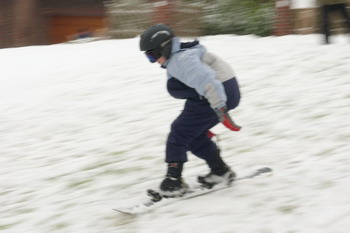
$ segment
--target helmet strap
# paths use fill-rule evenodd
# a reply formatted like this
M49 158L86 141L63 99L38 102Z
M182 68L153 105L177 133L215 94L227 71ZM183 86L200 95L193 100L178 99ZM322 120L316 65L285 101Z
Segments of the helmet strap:
M168 40L170 41L162 48L161 53L162 56L168 59L170 56L172 47L172 43L169 42L172 40Z

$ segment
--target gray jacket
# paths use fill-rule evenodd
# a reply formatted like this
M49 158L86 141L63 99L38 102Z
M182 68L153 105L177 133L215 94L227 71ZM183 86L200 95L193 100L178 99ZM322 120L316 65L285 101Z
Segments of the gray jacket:
M213 109L225 106L227 99L224 88L222 83L234 77L234 73L231 67L224 61L215 55L208 52L204 46L199 44L193 47L184 49L180 49L180 41L178 37L174 37L172 40L172 49L170 58L162 65L167 69L168 78L174 77L188 86L195 89L198 94L206 98Z

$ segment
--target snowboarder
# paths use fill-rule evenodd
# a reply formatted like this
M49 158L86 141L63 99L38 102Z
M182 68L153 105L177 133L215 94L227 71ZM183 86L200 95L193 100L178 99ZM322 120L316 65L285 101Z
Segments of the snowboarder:
M145 30L141 35L140 40L140 50L144 51L150 62L154 63L157 62L167 71L167 88L171 96L180 99L186 99L186 103L182 112L172 124L166 145L166 154L167 172L165 177L160 186L161 193L171 196L176 196L185 192L188 187L182 177L183 164L187 161L187 151L191 151L196 156L206 161L210 169L209 174L197 178L199 182L205 184L213 185L224 182L229 184L235 179L235 174L223 160L220 155L220 151L217 146L208 135L210 129L220 122L224 123L226 127L236 131L240 129L232 120L228 114L228 110L234 109L238 106L240 99L240 94L239 87L232 69L225 61L213 54L207 51L205 47L196 40L191 42L182 43L179 38L175 36L171 28L164 24L157 24Z
M347 11L347 3L350 3L350 0L318 0L318 4L320 5L321 13L322 31L325 37L325 44L329 44L330 42L329 38L330 38L331 33L329 23L330 25L330 14L333 12L338 12L343 18L344 19L347 31L350 33L350 17Z

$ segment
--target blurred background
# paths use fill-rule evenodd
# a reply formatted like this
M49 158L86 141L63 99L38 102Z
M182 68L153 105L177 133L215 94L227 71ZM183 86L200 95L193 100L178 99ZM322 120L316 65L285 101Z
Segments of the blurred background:
M165 1L155 0L24 0L0 0L0 48L61 43L73 40L87 38L101 39L112 38L128 38L137 36L147 27L155 23L163 22L173 27L179 36L195 37L204 35L225 34L255 34L261 36L297 34L307 34L319 32L320 11L316 0L243 0L169 0ZM344 32L342 20L338 15L334 13L332 28L332 33L338 34Z
M0 233L134 233L177 232L226 233L230 232L253 233L346 233L350 227L350 91L350 41L348 36L339 35L331 46L322 45L321 1L337 2L342 0L171 0L165 1L145 0L0 0L0 49L0 58ZM138 47L140 33L147 27L158 22L168 23L181 37L200 37L201 44L224 59L233 67L242 91L242 101L240 107L231 112L234 119L245 128L237 134L227 130L220 124L212 131L220 135L223 156L239 175L244 175L257 168L268 166L273 168L274 175L241 182L232 189L156 209L145 215L127 216L119 214L112 210L147 198L145 190L158 187L165 174L164 154L167 137L171 123L180 112L184 103L171 97L167 92L165 71L157 66L151 65ZM197 175L207 173L207 168L202 161L189 154L190 162L185 165L184 177L189 184L196 184ZM334 11L331 26L332 35L344 33L344 19ZM217 36L204 35L229 34ZM101 40L91 43L82 42Z

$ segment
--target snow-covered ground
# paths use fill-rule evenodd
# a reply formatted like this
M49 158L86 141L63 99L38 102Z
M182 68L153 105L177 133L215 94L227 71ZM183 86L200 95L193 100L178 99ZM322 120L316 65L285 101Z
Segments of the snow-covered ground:
M273 175L240 182L233 188L190 200L178 202L138 216L128 216L112 211L113 207L122 206L143 199L147 188L158 186L165 173L164 146L171 122L181 111L183 102L171 98L167 93L165 72L155 64L150 64L138 49L138 39L100 41L83 44L67 44L6 49L0 51L0 231L5 233L161 233L335 233L348 233L350 226L350 42L347 37L336 37L335 44L324 46L320 35L274 37L262 38L251 36L222 35L200 38L202 44L228 61L236 72L243 94L241 105L229 114L244 127L239 133L232 132L219 125L212 130L220 134L224 158L240 175L265 165L274 168ZM196 176L207 172L207 166L191 154L183 175L188 183L194 183Z

